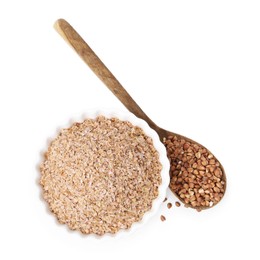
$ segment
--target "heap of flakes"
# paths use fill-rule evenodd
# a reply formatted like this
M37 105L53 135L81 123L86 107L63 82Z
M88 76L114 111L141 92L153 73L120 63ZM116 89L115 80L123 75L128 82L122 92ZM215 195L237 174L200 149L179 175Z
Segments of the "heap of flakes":
M145 134L141 128L133 125L127 121L122 121L116 118L107 118L100 116L95 119L88 119L80 123L75 123L69 128L61 130L58 136L51 142L40 167L41 175L40 183L43 190L43 197L48 204L50 209L56 216L59 222L67 225L70 229L80 231L85 234L93 234L101 235L108 233L115 233L122 229L129 229L134 222L140 221L145 213L151 209L153 200L158 196L158 188L161 183L161 172L162 166L159 160L159 155L153 144L152 139Z

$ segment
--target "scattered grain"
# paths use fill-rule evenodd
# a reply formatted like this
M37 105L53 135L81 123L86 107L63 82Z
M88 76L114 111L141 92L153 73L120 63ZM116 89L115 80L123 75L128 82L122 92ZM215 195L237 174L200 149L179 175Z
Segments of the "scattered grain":
M166 219L166 217L162 215L161 214L160 218L163 223Z
M175 203L176 207L180 207L181 206L180 202L176 201Z

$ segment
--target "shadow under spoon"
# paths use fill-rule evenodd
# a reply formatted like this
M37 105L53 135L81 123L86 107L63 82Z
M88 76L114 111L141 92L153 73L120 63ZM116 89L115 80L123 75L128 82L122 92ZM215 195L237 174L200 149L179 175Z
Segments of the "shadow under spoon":
M171 180L175 177L175 182L171 181L170 186L171 191L188 207L194 208L198 210L206 209L216 205L222 198L226 190L226 177L224 169L220 163L210 151L200 144L186 137L164 129L158 126L147 116L115 77L93 51L83 39L68 22L63 19L58 19L54 26L56 30L64 39L77 53L96 75L108 88L121 102L126 108L136 116L146 121L150 127L158 133L160 139L166 146L168 156L171 163L171 172L170 170ZM172 151L172 144L175 142L182 144L185 142L193 147L195 146L199 150L206 150L208 155L213 157L217 166L220 170L222 183L222 196L212 205L202 205L196 206L190 199L191 196L197 195L191 192L192 193L188 193L192 190L188 187L186 188L187 194L181 195L181 184L177 182L182 172L180 167L172 162L179 156L175 158L171 157ZM189 197L189 202L186 201Z

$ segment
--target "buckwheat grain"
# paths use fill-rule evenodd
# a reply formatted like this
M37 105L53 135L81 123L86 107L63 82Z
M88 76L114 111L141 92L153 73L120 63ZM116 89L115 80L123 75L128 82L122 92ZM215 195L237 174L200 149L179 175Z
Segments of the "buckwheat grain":
M179 196L179 197L186 206L191 206L200 210L204 208L212 207L220 201L224 194L226 184L220 164L212 154L206 149L196 144L177 136L170 136L164 139L164 143L167 149L167 154L171 164L170 171L170 189Z

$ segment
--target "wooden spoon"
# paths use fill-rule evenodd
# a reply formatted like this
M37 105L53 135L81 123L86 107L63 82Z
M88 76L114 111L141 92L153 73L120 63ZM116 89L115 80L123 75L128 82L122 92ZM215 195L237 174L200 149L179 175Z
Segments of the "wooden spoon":
M154 129L158 134L163 143L167 137L171 136L183 139L192 144L196 144L202 148L206 148L198 143L186 137L169 131L159 127L147 116L120 83L93 51L83 39L68 22L63 19L58 19L54 25L56 30L64 39L78 54L96 75L113 93L122 103L128 110L138 117L146 121L152 129ZM205 206L195 207L189 204L186 204L184 200L175 192L171 189L174 194L185 204L189 207L195 208L198 210L210 208ZM222 165L218 162L223 174L222 179L225 182L224 187L224 194L226 189L226 177L224 169Z

